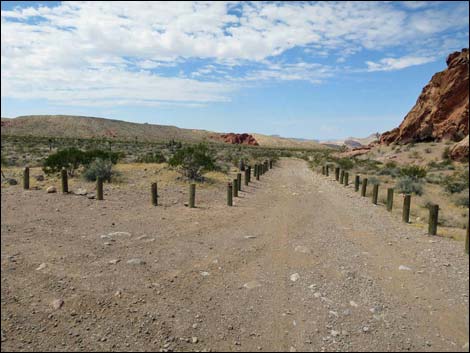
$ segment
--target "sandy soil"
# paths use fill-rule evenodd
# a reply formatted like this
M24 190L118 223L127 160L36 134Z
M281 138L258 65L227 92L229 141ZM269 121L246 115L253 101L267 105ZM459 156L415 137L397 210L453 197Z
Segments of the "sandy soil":
M81 351L115 350L154 351L371 351L468 351L468 327L469 261L461 242L439 237L427 237L423 230L402 223L398 217L355 193L352 185L345 187L308 169L305 161L284 159L269 172L243 189L232 208L225 206L225 190L219 186L205 188L196 195L197 208L189 209L182 204L187 198L187 188L166 186L160 190L160 207L151 207L147 190L127 188L111 189L107 185L104 202L74 195L48 194L43 190L23 191L20 186L3 189L1 197L1 319L2 351L24 350Z

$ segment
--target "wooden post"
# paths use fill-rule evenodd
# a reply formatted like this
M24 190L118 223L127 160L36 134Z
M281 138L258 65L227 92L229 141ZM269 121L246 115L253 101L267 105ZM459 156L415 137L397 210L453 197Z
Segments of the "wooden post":
M322 166L322 175L326 175L326 170L325 166Z
M404 196L403 210L403 214L402 216L403 222L409 223L410 210L411 202L411 196L412 195L408 194Z
M372 203L376 205L377 205L378 199L378 194L379 186L378 184L374 184L373 186Z
M233 182L233 195L234 197L238 197L238 179L234 179Z
M248 182L251 182L251 166L248 166Z
M260 178L260 169L259 165L255 165L255 168L256 180L258 180L259 182Z
M24 169L23 178L23 187L26 191L27 190L30 188L30 172L29 167L25 167Z
M368 179L367 178L363 178L361 190L361 196L364 197L366 196L367 183Z
M467 224L466 238L465 243L465 251L468 255L469 253L469 235L470 223L470 219L469 217Z
M157 187L157 183L155 182L151 184L151 197L152 205L154 206L158 206L158 202Z
M340 173L340 184L343 184L344 180L344 170L341 170Z
M238 191L241 191L241 173L237 173L237 181Z
M326 176L329 176L329 165L326 165L325 168Z
M103 179L100 177L98 177L97 180L97 200L103 200Z
M339 177L340 169L341 168L335 167L335 180L338 181L339 181Z
M245 171L245 165L243 160L240 160L239 163L239 170L241 171Z
M270 167L271 170L273 167L273 160L271 160L269 161Z
M232 183L228 182L227 187L227 204L228 206L232 206L233 205L232 192Z
M346 172L344 174L344 186L348 186L349 182L349 174L350 173Z
M190 188L189 203L189 207L191 208L195 208L195 198L196 188L196 184L192 183L191 185L190 183Z
M388 188L387 191L387 209L390 213L391 212L393 208L393 204L394 190L393 188Z
M254 176L256 179L257 173L257 164L255 164L254 167Z
M248 168L245 169L244 180L245 186L248 186L249 182L249 172Z
M68 193L68 177L67 170L64 168L62 168L61 171L61 177L62 193Z
M360 179L360 176L358 175L355 176L355 181L354 186L356 193L359 189Z
M437 234L438 214L439 210L439 206L437 204L433 204L429 206L429 217L428 234L431 235L435 235Z

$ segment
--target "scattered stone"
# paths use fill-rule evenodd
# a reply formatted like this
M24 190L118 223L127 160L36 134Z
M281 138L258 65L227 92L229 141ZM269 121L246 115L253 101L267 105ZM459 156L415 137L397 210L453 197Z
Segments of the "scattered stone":
M358 304L356 302L352 301L350 301L350 305L353 307L358 307Z
M291 281L295 282L300 279L300 275L297 273L295 273L291 275L290 278Z
M261 284L257 281L253 281L246 283L242 286L248 289L253 289L259 287L261 287Z
M363 332L366 333L370 331L370 328L368 326L364 326L362 329Z
M243 238L248 239L256 239L256 236L251 236L253 235L249 236L246 236Z
M208 276L211 274L209 272L203 271L199 273L204 277Z
M193 344L197 344L198 342L198 338L196 337L192 337L192 342Z
M74 191L74 194L83 196L87 195L87 190L83 188L78 188L78 189Z
M112 232L107 235L111 237L116 236L126 236L130 237L131 235L130 233L126 232L119 231L117 232Z
M340 332L335 330L331 330L331 331L330 333L332 337L337 337L340 333Z
M95 197L95 194L87 194L87 198L90 199L95 199L96 195Z
M39 265L40 266L36 268L36 271L39 271L45 268L46 268L46 263L42 263Z
M54 309L57 310L61 308L63 306L64 302L62 299L56 299L54 300L53 300L51 304Z
M33 177L37 180L35 181L39 181L40 182L45 180L44 175L36 175Z
M56 187L52 186L50 186L46 189L47 193L56 193L57 191Z
M113 259L109 261L109 264L113 264L114 265L121 261L120 259Z
M302 246L296 246L295 248L295 252L298 252L308 254L310 253L310 249L306 248L308 247Z
M409 271L413 270L411 268L404 265L400 265L398 269L404 271Z
M3 180L3 182L9 185L17 185L18 183L16 179L11 178L7 178Z
M128 259L127 264L136 265L144 265L147 263L143 260L138 258L134 258L129 260Z

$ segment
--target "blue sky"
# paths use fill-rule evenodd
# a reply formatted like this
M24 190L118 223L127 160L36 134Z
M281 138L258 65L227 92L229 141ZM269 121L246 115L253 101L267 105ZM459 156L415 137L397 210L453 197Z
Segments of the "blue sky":
M382 132L397 126L415 102L422 88L435 73L444 69L447 55L469 45L469 9L468 2L257 2L204 3L200 2L156 3L150 2L33 2L1 1L1 116L6 117L35 114L68 114L93 116L227 132L252 132L322 140L352 136L362 137L378 131Z

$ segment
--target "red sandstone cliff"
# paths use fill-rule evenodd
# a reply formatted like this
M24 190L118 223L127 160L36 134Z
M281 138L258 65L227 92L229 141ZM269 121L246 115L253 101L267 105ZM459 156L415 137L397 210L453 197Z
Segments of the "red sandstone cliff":
M469 50L463 48L461 52L455 52L449 55L446 62L448 67L443 71L435 74L430 81L423 89L415 105L405 117L399 127L382 134L380 140L381 144L418 142L425 141L438 141L444 139L459 141L465 138L469 132Z
M219 135L222 140L227 143L236 144L240 144L257 146L259 145L255 138L252 135L244 133L242 134L229 133L227 134L223 134Z

